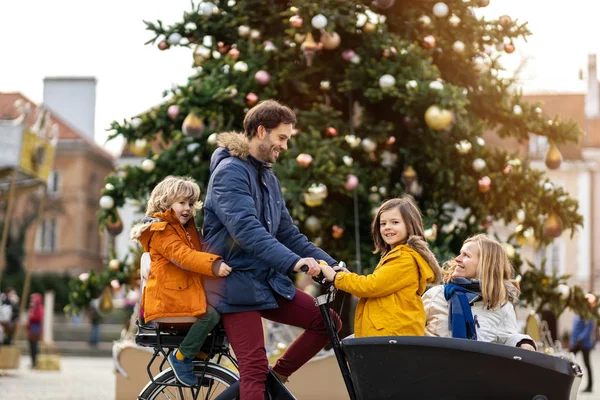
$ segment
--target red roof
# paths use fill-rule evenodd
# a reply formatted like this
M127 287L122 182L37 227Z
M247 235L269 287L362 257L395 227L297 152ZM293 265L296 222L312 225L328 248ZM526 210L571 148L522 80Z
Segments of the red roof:
M20 100L31 105L31 111L28 123L33 124L35 120L37 105L32 101L22 94L17 92L0 92L0 120L14 119L18 117L19 113L15 106L15 101ZM59 136L59 140L80 140L86 142L92 149L96 153L110 160L115 160L112 155L82 134L75 128L71 126L55 114L51 113L50 120L58 125Z

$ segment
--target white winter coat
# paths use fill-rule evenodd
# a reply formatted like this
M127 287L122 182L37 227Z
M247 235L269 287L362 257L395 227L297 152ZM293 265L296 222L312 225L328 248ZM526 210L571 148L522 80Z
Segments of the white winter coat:
M515 347L522 339L528 339L533 341L530 336L524 334L518 333L515 313L513 304L509 302L500 308L490 309L483 305L483 301L479 300L474 302L471 307L474 319L476 321L477 341L497 343ZM425 292L422 297L426 315L426 319L425 336L452 337L451 331L448 325L448 301L444 298L444 285L438 285Z

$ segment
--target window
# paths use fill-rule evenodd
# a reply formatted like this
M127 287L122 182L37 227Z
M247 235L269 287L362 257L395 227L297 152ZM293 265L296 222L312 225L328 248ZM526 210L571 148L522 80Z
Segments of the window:
M40 225L36 234L36 251L41 252L55 252L57 248L57 220L53 218L42 221Z
M546 136L542 136L534 134L529 134L529 149L528 147L529 154L536 158L544 158L549 148L548 138Z
M49 175L48 179L47 188L47 193L50 194L58 194L59 192L60 178L60 174L58 170L52 170Z

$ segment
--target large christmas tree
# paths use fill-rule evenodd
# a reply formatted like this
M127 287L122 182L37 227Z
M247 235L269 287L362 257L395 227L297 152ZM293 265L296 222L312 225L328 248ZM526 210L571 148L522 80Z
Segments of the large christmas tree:
M503 15L499 20L479 19L473 9L486 6L490 0L449 0L442 2L415 0L337 0L305 1L222 0L193 3L180 22L167 27L160 21L146 23L159 50L166 51L175 46L188 47L196 71L187 84L164 92L165 102L140 115L112 124L112 137L123 136L129 149L146 158L140 167L127 166L107 178L99 218L110 225L127 198L144 202L154 185L168 175L192 175L204 193L209 178L208 167L219 131L241 130L244 113L262 99L276 99L296 110L298 121L289 149L273 167L281 182L291 215L305 234L332 255L363 271L375 265L370 227L373 212L382 200L408 192L416 197L425 216L430 243L442 261L456 253L467 236L487 230L496 220L507 224L518 220L519 227L502 240L513 253L517 267L522 264L517 251L524 242L545 245L567 229L573 233L582 223L577 202L518 157L484 144L483 133L493 130L501 137L527 141L530 133L547 136L553 147L546 161L549 168L557 168L561 161L555 145L579 140L581 133L576 124L546 115L540 105L522 102L511 79L502 78L500 56L514 51L513 40L530 35L526 27ZM113 263L113 269L100 282L127 275L130 265ZM554 279L548 289L553 291L562 280ZM543 272L533 271L531 277L544 278Z

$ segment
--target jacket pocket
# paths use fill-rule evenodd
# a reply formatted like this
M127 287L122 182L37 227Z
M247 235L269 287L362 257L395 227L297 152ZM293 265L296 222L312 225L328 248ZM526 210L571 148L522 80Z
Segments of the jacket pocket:
M232 305L251 305L259 303L259 295L255 281L256 280L252 272L246 271L233 270L227 278L225 302Z

